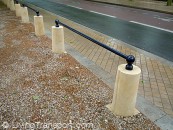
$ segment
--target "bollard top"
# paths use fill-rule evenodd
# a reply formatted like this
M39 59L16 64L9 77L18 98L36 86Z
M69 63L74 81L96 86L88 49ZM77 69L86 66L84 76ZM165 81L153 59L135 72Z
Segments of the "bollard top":
M135 60L135 57L132 55L128 55L126 59L127 63L126 68L126 70L133 70L133 64Z
M59 20L55 20L55 24L57 25L54 26L59 27Z

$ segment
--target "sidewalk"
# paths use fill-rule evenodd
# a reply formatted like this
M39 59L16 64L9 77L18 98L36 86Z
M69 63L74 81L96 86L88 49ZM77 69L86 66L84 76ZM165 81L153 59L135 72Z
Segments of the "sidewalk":
M156 11L160 12L165 13L173 14L173 3L172 6L166 6L167 3L164 1L147 0L85 0L88 1L99 2L103 3L112 4L124 6L136 8L149 10Z
M51 50L51 40L46 36L36 37L34 33L34 29L32 24L21 23L21 19L16 17L14 13L4 8L0 8L0 15L1 19L0 24L0 66L1 64L0 73L0 123L0 129L6 128L13 129L55 129L53 128L62 129L84 129L88 130L92 129L97 130L104 130L134 129L142 129L161 130L157 126L141 113L135 116L127 117L115 116L104 106L111 102L112 98L112 90L104 83L86 68L80 64L72 57L68 54L54 54Z

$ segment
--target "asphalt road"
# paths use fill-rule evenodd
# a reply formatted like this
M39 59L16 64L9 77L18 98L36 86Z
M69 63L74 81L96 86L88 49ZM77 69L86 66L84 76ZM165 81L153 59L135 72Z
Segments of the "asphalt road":
M120 19L127 21L134 21L161 28L173 31L173 15L169 14L162 13L151 11L138 9L121 6L114 5L101 3L88 1L84 0L48 0L56 3L60 3L76 8L80 8L84 10L97 12L111 16L114 16Z
M108 16L95 13L89 11L76 8L72 7L49 0L43 0L45 1L39 0L24 0L34 5L38 6L56 14L64 17L71 20L88 27L98 31L114 38L118 39L131 45L146 51L154 54L170 61L173 61L173 32L169 32L143 25L127 21L114 17L110 17Z

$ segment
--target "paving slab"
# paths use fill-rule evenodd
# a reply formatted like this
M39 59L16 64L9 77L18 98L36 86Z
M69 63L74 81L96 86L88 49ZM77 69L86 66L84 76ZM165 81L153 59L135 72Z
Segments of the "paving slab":
M167 115L165 116L163 116L163 117L156 121L155 122L156 124L160 126L161 129L166 130L172 130L173 126L173 121L171 117Z

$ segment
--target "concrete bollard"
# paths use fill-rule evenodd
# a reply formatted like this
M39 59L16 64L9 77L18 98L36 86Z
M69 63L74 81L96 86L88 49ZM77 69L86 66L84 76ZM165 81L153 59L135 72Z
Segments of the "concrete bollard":
M20 8L22 21L24 23L29 23L29 20L28 11L27 7L22 7Z
M135 109L137 94L139 82L140 78L141 70L140 68L134 65L133 66L133 70L130 71L125 69L126 64L121 64L123 65L119 65L118 68L115 85L114 91L112 104L107 105L108 109L114 113L115 115L124 116L130 116L138 114L140 112L136 109Z
M6 2L7 8L10 8L10 0L7 0L7 4Z
M4 0L4 3L7 7L7 1L9 0Z
M3 0L4 4L6 4L7 0Z
M7 0L3 0L4 4L7 5Z
M15 7L14 2L13 0L10 0L10 4L8 5L10 5L10 9L11 11L15 11Z
M7 5L8 1L9 0L4 0L4 4Z
M11 0L8 0L7 6L10 10L11 6Z
M1 0L3 4L4 2L5 4L4 0Z
M43 16L34 16L34 20L35 34L37 36L41 36L45 34L44 24L43 20Z
M64 34L63 27L62 26L56 27L57 26L52 26L52 51L55 53L59 53L59 54L63 53L67 53L65 52L64 41Z
M15 4L16 16L19 17L21 16L21 10L22 6L21 8L20 4Z
M11 0L8 0L8 6L7 6L10 10L11 8Z

